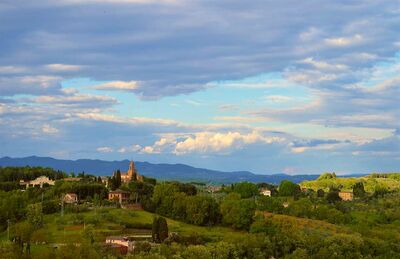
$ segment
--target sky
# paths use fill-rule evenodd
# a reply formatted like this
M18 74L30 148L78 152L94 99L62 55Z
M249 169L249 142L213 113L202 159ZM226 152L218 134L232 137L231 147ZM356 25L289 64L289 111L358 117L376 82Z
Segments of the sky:
M317 174L328 171L340 174L400 171L400 2L391 0L337 1L287 1L131 0L61 0L55 1L1 0L0 5L0 156L22 157L33 155L69 159L85 158L111 160L131 159L156 163L185 163L193 166L228 171L248 170L257 173Z

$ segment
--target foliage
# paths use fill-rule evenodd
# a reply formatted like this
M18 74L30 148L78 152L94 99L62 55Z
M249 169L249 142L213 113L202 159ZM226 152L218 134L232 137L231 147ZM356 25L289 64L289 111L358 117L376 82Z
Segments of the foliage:
M287 180L284 180L280 183L279 188L279 195L282 196L295 196L299 194L301 192L300 187L300 186L292 182Z
M359 197L361 198L365 196L364 184L361 182L357 182L353 187L353 193L355 197Z
M232 191L237 193L240 194L241 198L250 198L258 195L259 193L258 189L259 189L257 185L253 183L247 182L240 182L242 183L237 183L233 185L233 189Z
M50 168L36 167L31 167L27 166L25 167L0 167L0 182L18 182L21 180L27 181L29 180L33 180L40 176L46 176L53 180L57 180L66 177L66 174L60 171L57 171Z
M331 203L337 202L341 200L341 198L339 196L339 192L337 191L331 191L329 192L328 192L326 196L326 200Z
M223 224L230 226L236 229L248 229L252 223L255 210L256 207L253 199L240 199L240 196L234 193L232 193L225 197L225 198L221 204L221 210L222 220Z
M154 242L160 243L164 241L164 240L168 238L168 228L167 221L162 217L154 217L152 227L152 237Z

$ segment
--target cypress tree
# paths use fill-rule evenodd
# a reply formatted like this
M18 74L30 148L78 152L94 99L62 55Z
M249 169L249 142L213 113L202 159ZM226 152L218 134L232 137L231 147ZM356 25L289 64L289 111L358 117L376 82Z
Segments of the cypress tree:
M168 239L168 227L166 219L163 217L159 217L158 220L158 225L159 229L158 234L160 242L163 242L167 237Z
M152 230L152 236L153 242L159 243L160 242L159 233L159 219L158 217L154 217L153 219Z

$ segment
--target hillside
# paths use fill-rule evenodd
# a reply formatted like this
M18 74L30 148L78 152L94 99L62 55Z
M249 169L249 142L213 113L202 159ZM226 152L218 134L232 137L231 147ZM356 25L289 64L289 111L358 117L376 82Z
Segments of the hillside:
M266 175L256 174L247 171L227 172L198 168L182 164L154 164L146 162L135 161L136 167L140 173L146 176L164 180L199 181L217 183L231 183L243 181L256 182L265 182L277 184L286 179L298 183L305 180L312 180L316 179L317 175L292 175L280 174ZM89 159L69 160L63 160L46 157L29 156L31 157L15 158L6 157L0 158L0 167L11 166L38 166L49 167L66 172L73 172L78 173L83 171L87 173L102 176L107 175L111 175L113 171L119 169L122 171L126 171L129 164L129 160L115 161L93 160Z
M328 178L321 177L314 180L307 180L300 183L300 186L315 190L322 189L326 191L331 188L335 188L343 190L348 191L352 190L353 185L358 182L362 182L366 191L369 192L373 192L376 188L378 186L387 188L389 190L400 190L400 179L395 175L400 175L400 174L389 174L385 177L377 177L372 174L370 175L357 177L339 178L338 177Z

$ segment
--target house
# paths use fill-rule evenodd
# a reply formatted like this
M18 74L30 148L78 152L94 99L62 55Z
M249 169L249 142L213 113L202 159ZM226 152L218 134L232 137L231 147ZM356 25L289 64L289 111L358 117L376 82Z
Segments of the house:
M124 247L126 250L126 252L131 251L133 251L134 246L133 245L133 241L129 240L129 238L124 236L113 236L111 237L107 237L106 240L106 244L110 246L116 247L116 246L120 247ZM120 250L123 251L125 250ZM121 254L123 253L122 251ZM124 254L126 254L125 252Z
M65 194L64 198L64 202L69 204L78 203L78 195L74 193L69 193Z
M128 183L132 181L132 180L134 181L143 182L143 176L141 176L135 168L134 162L132 161L130 161L130 163L128 171L126 172L121 173L121 181L124 183Z
M136 235L132 236L111 236L106 238L106 240L105 244L110 247L115 248L119 248L121 254L127 254L125 253L134 251L136 242L145 241L151 241L152 239L152 235Z
M271 190L264 188L263 188L258 192L262 195L271 197Z
M43 188L44 185L54 185L55 183L55 181L50 179L46 176L41 176L33 180L29 181L25 181L21 180L20 183L21 186L25 186L27 190L29 187L33 187L38 186L41 188Z
M222 188L221 186L213 186L211 185L206 187L207 192L212 193L220 191Z
M344 201L352 201L354 197L353 194L353 192L346 191L342 191L338 193L339 197Z
M129 192L118 189L114 191L110 191L108 195L108 200L113 201L119 201L120 204L127 202L128 202L130 195L130 193Z

